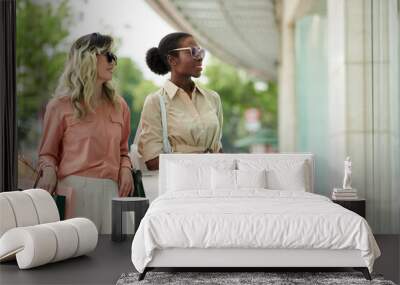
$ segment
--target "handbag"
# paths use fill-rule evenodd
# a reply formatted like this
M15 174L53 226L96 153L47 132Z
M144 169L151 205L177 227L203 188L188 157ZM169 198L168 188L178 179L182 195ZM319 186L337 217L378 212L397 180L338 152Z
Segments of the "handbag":
M131 147L131 153L129 154L131 159L132 165L133 166L131 172L133 180L134 189L135 190L130 192L129 197L145 197L145 192L142 179L142 173L141 169L147 169L138 150L137 145L138 139L141 132L141 118L135 136L134 141Z
M133 193L129 196L134 197L146 197L143 184L142 178L142 174L141 170L137 169L132 169L132 174L134 186L134 191L130 192Z
M148 169L142 159L142 157L138 151L138 141L140 136L141 130L141 118L136 132L133 144L131 147L131 158L133 166L132 173L132 178L133 176L135 190L133 194L130 195L133 197L146 197L144 188L143 184L142 173L141 169L146 170ZM167 118L166 107L164 99L165 90L162 87L162 92L158 94L159 98L161 117L162 128L163 142L163 153L173 153L172 148L168 139L168 131Z
M52 196L54 200L58 210L60 218L60 220L63 220L68 219L73 217L73 212L75 197L73 189L70 187L62 188L58 187L58 183L57 181L55 188L57 189L53 192ZM34 183L33 188L35 189L37 186L41 177L43 176L43 171L41 168L38 172L37 170L37 176ZM69 203L67 203L67 202L67 196L69 201ZM66 205L68 205L68 210L66 209ZM69 195L65 194L69 193ZM59 195L62 194L64 195Z

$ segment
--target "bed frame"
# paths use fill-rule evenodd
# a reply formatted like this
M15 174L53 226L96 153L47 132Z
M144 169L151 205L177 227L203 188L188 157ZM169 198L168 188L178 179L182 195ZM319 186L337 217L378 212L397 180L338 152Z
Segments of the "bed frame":
M284 268L290 270L290 268L328 268L349 267L362 272L367 281L372 279L359 250L296 249L240 249L236 248L216 249L170 248L172 249L156 250L154 253L153 259L139 276L139 280L143 280L147 272L157 268L231 268L242 272L250 269L259 268Z
M147 272L159 268L231 268L237 271L244 271L256 268L326 268L338 268L349 267L362 272L367 281L372 279L359 250L341 250L319 249L280 249L216 248L205 249L191 248L168 248L170 249L155 250L153 259L139 276L139 280L143 280ZM313 192L314 188L314 159L313 154L308 153L302 154L297 153L295 154L208 154L204 155L194 154L160 154L160 160L159 183L159 195L163 193L166 177L166 168L168 161L185 159L192 160L202 160L207 159L212 166L213 160L222 159L234 159L248 157L268 159L303 159L308 162L309 170L308 177L311 182L308 191Z

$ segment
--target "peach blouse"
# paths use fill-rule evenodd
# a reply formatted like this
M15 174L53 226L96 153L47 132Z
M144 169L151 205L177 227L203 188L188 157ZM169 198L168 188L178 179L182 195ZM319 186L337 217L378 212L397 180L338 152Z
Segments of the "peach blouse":
M132 168L128 152L128 141L130 130L130 113L127 105L123 98L119 96L118 99L120 106L119 111L108 103L101 104L95 109L93 113L88 113L86 117L82 119L77 119L74 115L69 96L65 96L52 99L47 106L43 126L43 134L39 149L39 168L54 167L57 173L58 180L70 175L73 175L100 178L107 178L118 182L119 169L122 167Z

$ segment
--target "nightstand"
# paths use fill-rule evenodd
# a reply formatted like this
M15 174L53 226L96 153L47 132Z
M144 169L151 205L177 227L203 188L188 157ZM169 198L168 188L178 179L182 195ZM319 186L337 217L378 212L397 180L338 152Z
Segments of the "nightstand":
M347 209L352 211L365 218L366 214L366 200L364 199L344 200L342 200L332 199L333 202L338 204Z
M146 212L149 206L149 199L140 197L116 197L112 199L112 236L111 234L112 241L123 241L126 237L126 235L122 234L122 216L123 212L128 211L135 211L135 234L140 223Z

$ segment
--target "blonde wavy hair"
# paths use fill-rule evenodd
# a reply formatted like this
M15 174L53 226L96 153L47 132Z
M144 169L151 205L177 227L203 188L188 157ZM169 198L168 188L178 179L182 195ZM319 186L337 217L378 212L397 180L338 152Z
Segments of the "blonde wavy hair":
M64 70L59 80L59 82L54 94L55 97L66 96L70 97L75 116L78 118L82 118L86 116L88 112L93 112L94 108L91 100L94 95L96 79L97 79L97 54L103 54L111 50L113 46L113 38L109 36L97 33L93 33L81 37L75 41L70 50L65 66ZM111 80L103 83L103 90L107 100L116 108L119 108L116 91Z

